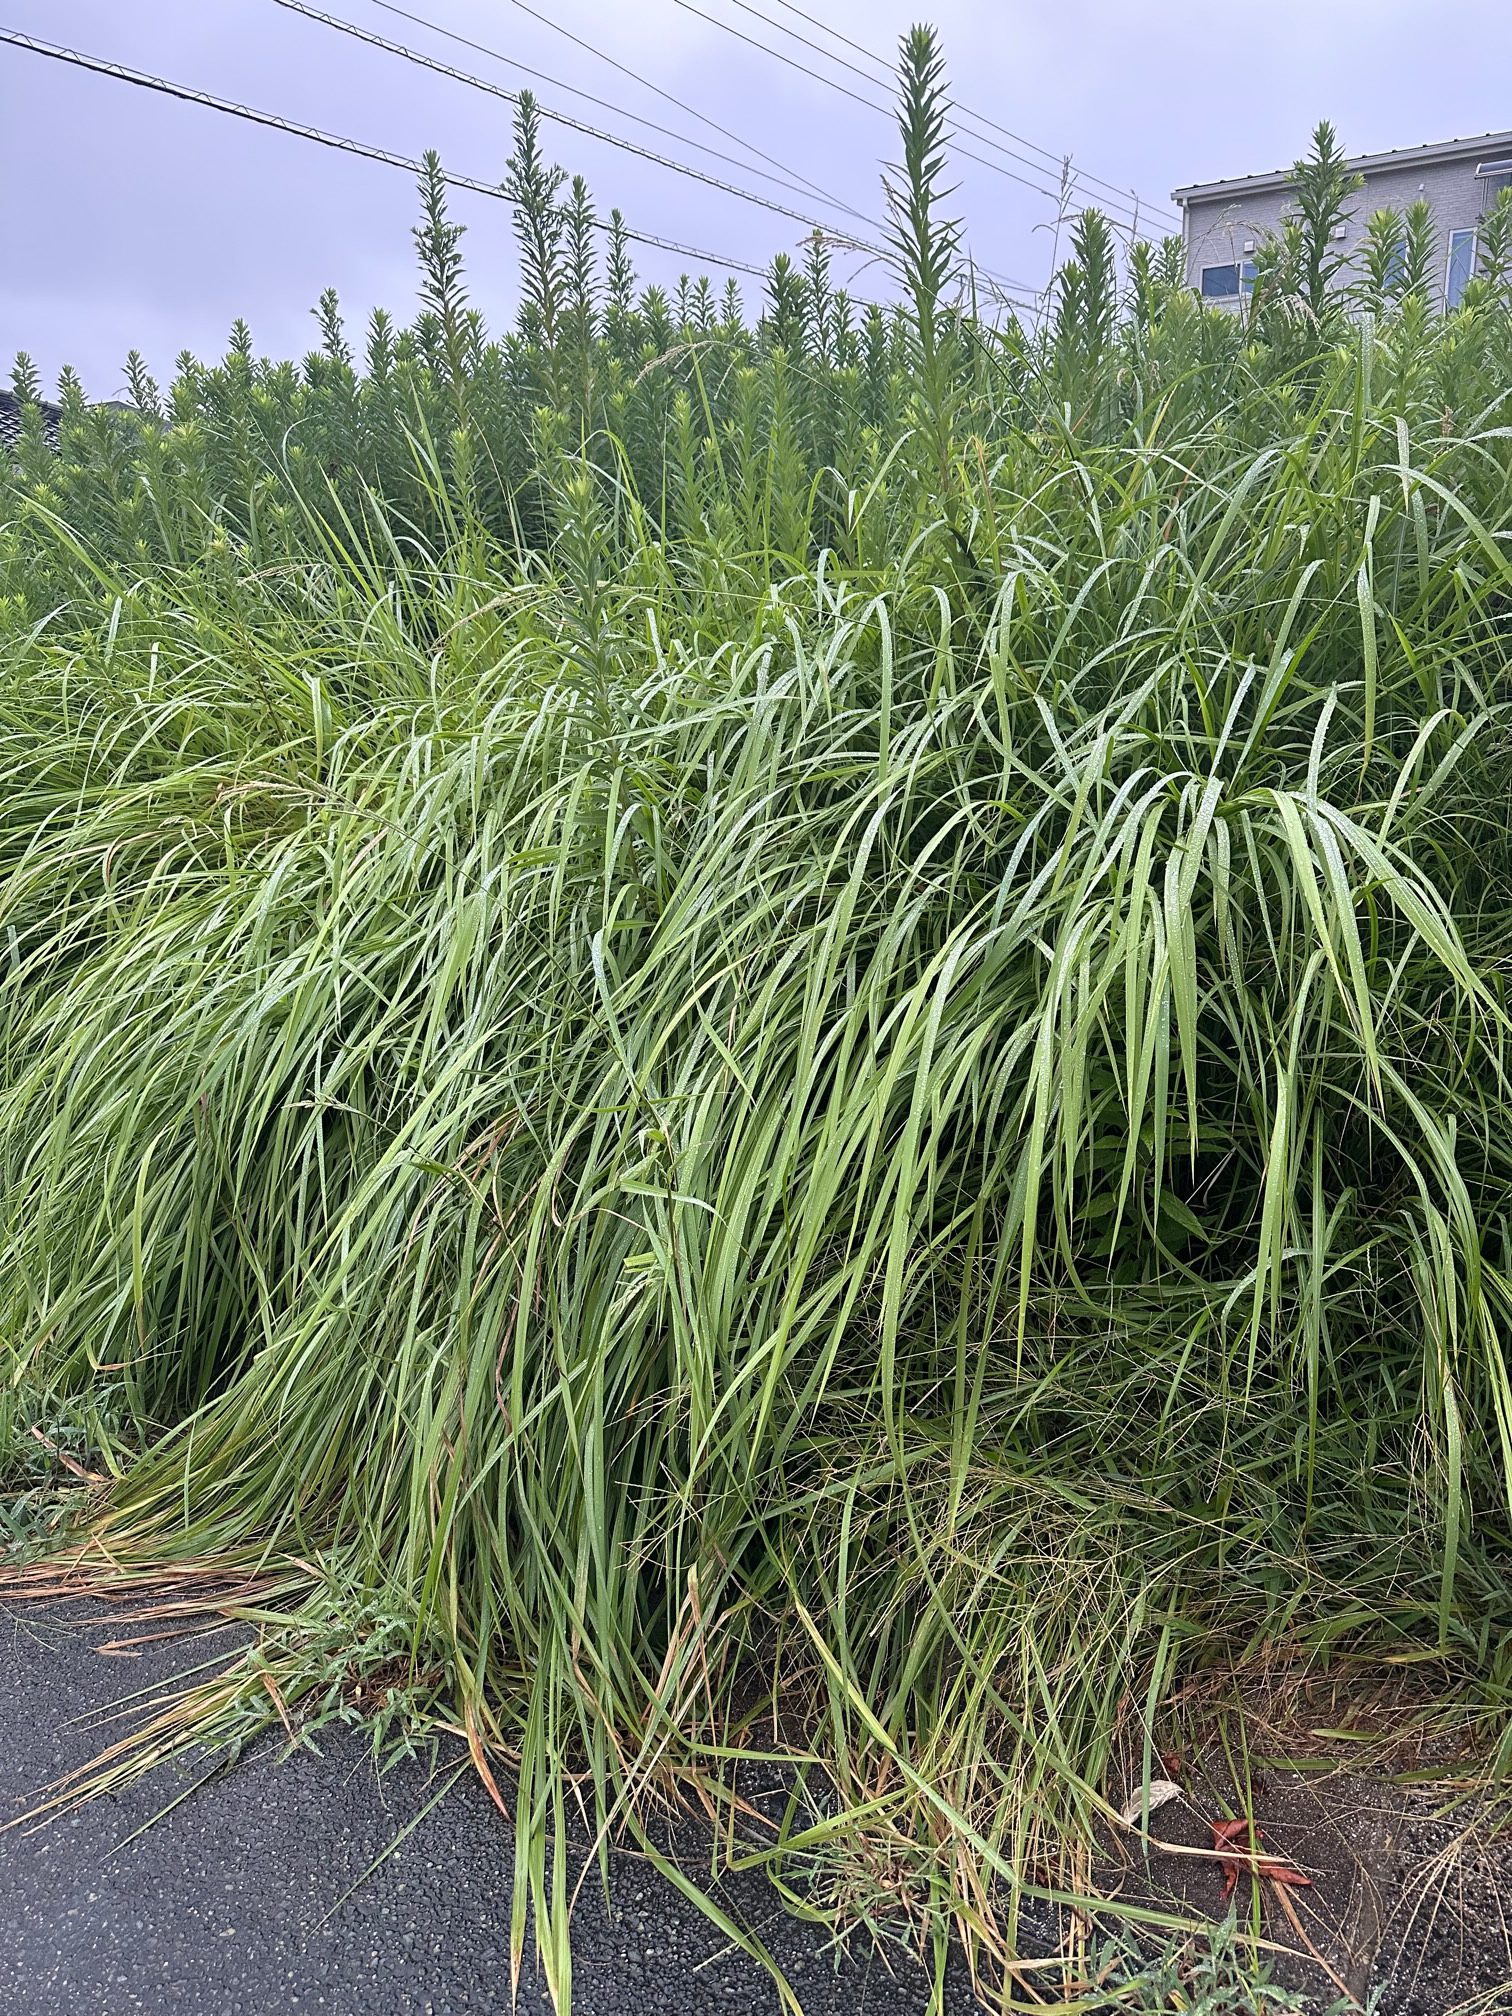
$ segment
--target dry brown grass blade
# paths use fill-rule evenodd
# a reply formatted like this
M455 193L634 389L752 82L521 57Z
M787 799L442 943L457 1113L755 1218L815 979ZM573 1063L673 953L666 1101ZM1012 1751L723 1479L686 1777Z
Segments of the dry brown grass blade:
M512 1817L488 1762L471 1704L467 1704L462 1712L469 1753L479 1777L497 1809L507 1821Z
M264 1669L261 1675L262 1684L272 1701L291 1744L297 1742L297 1736L289 1711L282 1694L272 1674Z
M159 1696L149 1707L165 1701L169 1704L157 1715L86 1762L42 1787L39 1801L0 1826L0 1832L27 1825L36 1825L87 1805L92 1799L111 1793L144 1776L156 1766L193 1745L201 1728L232 1705L248 1684L248 1671L240 1661L214 1681L202 1682L173 1696Z
M59 1464L71 1475L82 1482L93 1485L103 1484L109 1481L105 1474L85 1469L64 1451L36 1425L32 1424L29 1431L33 1438L50 1453Z
M1296 1933L1313 1959L1340 1993L1352 2006L1359 2007L1358 2002L1347 1982L1336 1970L1315 1943L1305 1928L1295 1904L1289 1895L1286 1884L1271 1881L1268 1886Z

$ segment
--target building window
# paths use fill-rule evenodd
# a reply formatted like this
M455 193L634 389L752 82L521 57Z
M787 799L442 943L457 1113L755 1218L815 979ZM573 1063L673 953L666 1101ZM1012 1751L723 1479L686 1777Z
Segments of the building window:
M1483 211L1493 208L1501 191L1512 186L1512 158L1480 163L1476 171L1476 177L1481 187L1481 207Z
M1240 261L1201 268L1199 291L1204 298L1222 301L1233 301L1250 296L1254 290L1257 269L1254 259L1247 258Z
M1446 284L1446 306L1451 310L1458 307L1474 271L1476 256L1476 232L1472 229L1458 229L1450 232Z

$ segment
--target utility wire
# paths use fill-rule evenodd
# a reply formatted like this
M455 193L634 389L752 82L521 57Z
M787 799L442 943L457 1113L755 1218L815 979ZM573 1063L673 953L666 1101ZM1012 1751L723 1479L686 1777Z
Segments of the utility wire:
M783 51L775 48L687 0L674 0L677 6L813 80L886 117L891 117L890 108L879 104L836 79L826 76ZM1060 204L1064 192L1049 187L970 149L960 145L958 138L953 144L953 151L959 156L973 161ZM1121 206L1132 218L1137 214L1126 202ZM987 145L999 144L988 139Z
M746 161L596 95L471 38L389 0L372 0L372 4L433 34L512 68L658 135L796 194L814 193L800 183ZM826 201L865 222L865 215L837 198L827 197Z
M839 203L837 199L829 192L802 175L788 165L756 148L753 144L709 118L695 107L678 98L637 71L601 50L592 43L579 36L549 15L528 4L528 0L511 0L511 4L521 11L631 79L726 138L747 149L769 164L797 177L809 191L832 203ZM1034 300L1034 291L1021 282L1009 282L981 267L983 273L1005 291L1014 290ZM992 162L986 161L981 164L1019 181L1026 180ZM1055 201L1059 201L1056 192L1044 190L1039 184L1027 184ZM981 162L983 158L958 147L956 151ZM882 112L884 116L891 117L890 109L873 105L872 109ZM391 5L391 0L374 0L374 4L387 7ZM770 54L777 54L758 42L752 44ZM716 21L715 25L728 28L728 24ZM686 5L688 0L678 0L678 4ZM751 37L740 37L744 40L753 41ZM714 20L713 16L704 16L705 19ZM821 78L822 83L833 81ZM699 12L695 7L688 11Z
M510 0L518 9L693 118L773 167L795 177L813 194L834 201L830 193L792 169L789 165L757 148L738 134L726 128L644 76L574 33L549 15L528 4L526 0ZM377 4L386 4L386 0L377 0Z
M896 69L888 60L795 4L793 0L773 0L775 4L887 71L890 78L896 76ZM963 114L1059 166L1065 158L971 107L953 101L952 109L959 116ZM1176 213L1163 204L1143 204L1135 190L1126 189L1084 169L1075 171L1083 182L1103 189L1120 198L1133 196L1139 209L1147 209L1152 216L1164 216L1179 224ZM831 61L840 63L844 60L760 13L748 0L733 0L733 4L776 27L808 46L829 56ZM1001 148L1016 159L1025 159L1010 148ZM846 63L845 67L853 69L857 67ZM865 75L857 68L856 74Z
M679 7L817 82L886 117L891 117L890 110L835 79L827 77L795 58L762 42L729 23L693 4L693 0L673 0ZM952 151L1057 201L1059 196L1057 191L1045 187L957 144Z
M849 247L885 257L885 247L838 232L835 227L770 198L708 174L696 167L670 159L633 141L602 130L540 104L541 116L580 133L803 225ZM279 6L433 72L513 104L519 104L520 94L444 63L306 4L306 0L275 0Z
M234 117L342 152L418 175L424 171L422 163L397 153L294 121L115 63L0 27L0 42L98 74ZM766 269L747 261L729 257L652 234L625 228L623 236L628 240L690 260L766 279ZM501 186L444 170L441 177L449 185L500 201L510 200ZM595 218L593 228L606 233L613 227Z
M543 116L711 186L808 225L844 246L885 258L890 256L886 246L859 238L746 189L708 175L686 163L676 162L615 134L606 132L540 105ZM279 5L450 78L511 102L518 102L518 94L370 32L346 20L326 14L301 0L276 0ZM438 25L425 16L393 4L393 0L374 0L374 4L502 63L515 65L515 58ZM1038 300L1030 285L984 268L978 269L1006 296L1020 296L1026 304ZM835 197L822 198L878 232L888 228L876 219ZM621 116L635 117L609 101L594 101ZM682 144L699 145L673 133ZM782 182L783 188L797 188L793 182Z

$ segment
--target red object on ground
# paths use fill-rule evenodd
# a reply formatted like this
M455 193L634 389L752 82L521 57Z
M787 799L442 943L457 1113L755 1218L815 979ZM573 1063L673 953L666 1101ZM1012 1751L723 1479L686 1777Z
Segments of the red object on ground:
M1249 1818L1241 1818L1210 1822L1216 1850L1239 1846L1244 1851L1242 1855L1220 1855L1220 1866L1225 1874L1221 1897L1226 1902L1234 1893L1241 1871L1247 1870L1257 1878L1292 1887L1311 1887L1312 1879L1280 1859L1259 1853L1262 1836Z

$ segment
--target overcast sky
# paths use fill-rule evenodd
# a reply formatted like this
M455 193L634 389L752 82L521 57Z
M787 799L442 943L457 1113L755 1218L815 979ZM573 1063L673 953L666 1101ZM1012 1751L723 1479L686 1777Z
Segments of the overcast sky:
M1512 127L1512 11L1505 0L939 0L924 14L941 29L955 95L1018 160L963 132L960 143L985 158L955 162L972 252L985 268L1038 289L1054 265L1057 158L1160 206L1178 184L1276 167L1296 157L1318 117L1330 117L1353 152ZM314 340L310 306L332 284L354 326L378 303L401 315L413 309L413 187L405 174L0 44L0 360L25 347L50 381L71 361L95 398L116 395L133 344L165 375L179 349L219 355L233 317L246 316L260 351L297 356ZM507 88L531 83L544 105L623 134L843 228L836 201L878 216L880 163L894 154L892 128L875 110L791 68L715 23L739 29L880 105L886 90L822 59L759 15L824 44L815 20L884 53L921 10L912 0L700 0L531 0L536 17L518 0L403 0L418 24L367 0L324 0L324 10ZM450 170L491 183L503 174L511 106L263 0L3 0L1 25L412 157L435 145ZM631 226L759 265L803 240L805 227L553 124L546 127L554 156L587 176L603 211L618 202ZM472 297L495 322L516 298L509 210L502 201L456 192ZM740 160L736 167L631 123L631 112ZM641 276L671 283L687 260L640 249ZM857 294L886 292L886 280L848 258ZM445 41L441 26L490 46L497 58ZM757 177L758 169L810 186L800 195ZM560 87L568 84L614 104L611 112ZM868 70L857 51L828 42L835 55Z

